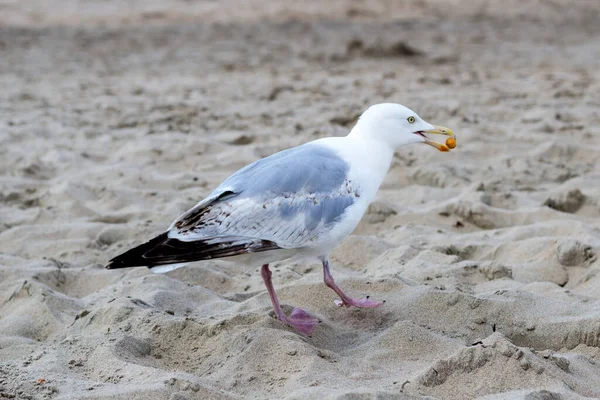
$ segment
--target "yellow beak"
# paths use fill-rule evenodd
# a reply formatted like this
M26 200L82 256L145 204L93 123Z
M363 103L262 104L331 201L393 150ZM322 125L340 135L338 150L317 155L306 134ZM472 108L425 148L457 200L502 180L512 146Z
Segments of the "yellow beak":
M433 134L437 134L441 135L450 136L446 140L445 144L438 143L428 139L429 138L425 138L425 143L438 149L439 151L446 152L455 147L456 147L456 141L454 133L451 129L441 126L434 125L434 129L423 131L424 133Z

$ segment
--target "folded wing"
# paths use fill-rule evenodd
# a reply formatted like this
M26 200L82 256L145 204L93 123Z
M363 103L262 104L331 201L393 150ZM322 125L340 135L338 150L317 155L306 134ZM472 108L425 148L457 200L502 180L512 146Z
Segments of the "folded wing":
M278 153L249 165L230 177L205 199L173 222L168 231L146 243L112 260L108 267L113 268L140 265L159 265L217 258L277 249L290 249L308 246L330 230L360 195L360 190L347 177L349 165L333 151L315 144L309 144Z

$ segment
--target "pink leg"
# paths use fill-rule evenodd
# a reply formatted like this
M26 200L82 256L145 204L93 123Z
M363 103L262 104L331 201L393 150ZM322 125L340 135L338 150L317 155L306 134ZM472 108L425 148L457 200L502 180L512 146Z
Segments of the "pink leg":
M383 302L370 301L368 297L361 299L354 299L348 296L335 284L334 279L330 271L328 258L324 258L322 261L323 265L324 279L325 284L332 289L337 293L341 300L334 300L335 303L340 307L344 306L347 307L353 306L361 308L374 308L379 306L383 304Z
M261 267L261 275L267 288L269 294L273 305L274 311L278 319L288 324L293 327L301 333L305 335L310 335L315 326L319 322L316 318L312 317L305 311L299 308L294 308L289 317L285 315L281 307L273 286L271 278L272 274L267 263Z

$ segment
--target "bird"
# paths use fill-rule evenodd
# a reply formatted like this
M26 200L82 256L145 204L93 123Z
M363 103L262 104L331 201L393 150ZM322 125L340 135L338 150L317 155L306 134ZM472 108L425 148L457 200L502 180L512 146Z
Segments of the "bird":
M261 268L261 274L277 318L304 335L311 335L319 320L301 308L295 307L288 316L282 308L272 282L271 263L287 260L298 262L321 262L323 269L323 282L339 296L334 303L341 307L375 308L384 303L367 298L355 299L346 294L336 283L331 272L329 253L356 228L376 194L391 164L395 151L405 145L423 143L445 153L456 145L454 132L450 128L429 124L410 108L394 103L374 104L363 112L347 136L322 138L274 154L254 162L232 174L206 197L176 219L165 232L111 259L105 268L110 269L145 266L160 272L166 272L190 262L223 258ZM448 136L446 144L438 143L429 137L433 134Z

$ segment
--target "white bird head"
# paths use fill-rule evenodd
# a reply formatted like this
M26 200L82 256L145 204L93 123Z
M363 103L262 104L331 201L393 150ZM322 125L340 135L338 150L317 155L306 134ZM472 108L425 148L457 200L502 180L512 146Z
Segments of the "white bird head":
M393 103L383 103L370 106L361 116L349 135L362 137L367 140L373 140L381 142L395 149L406 144L417 143L424 143L434 147L441 151L449 151L450 148L454 148L456 143L453 132L451 129L431 124L423 120L417 113L402 105ZM445 144L438 143L429 139L428 134L435 134L444 135L449 137Z

